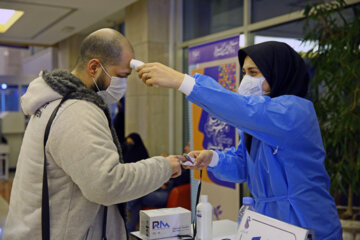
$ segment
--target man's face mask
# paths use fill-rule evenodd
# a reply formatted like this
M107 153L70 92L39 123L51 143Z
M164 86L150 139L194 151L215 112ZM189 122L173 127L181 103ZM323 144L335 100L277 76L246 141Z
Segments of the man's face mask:
M265 93L262 88L262 85L265 80L265 78L263 77L252 77L249 75L245 75L242 80L238 89L238 93L245 96L253 95L260 96L264 96Z
M117 102L125 95L127 86L127 78L123 78L119 77L111 76L109 74L102 65L100 62L101 69L102 68L106 75L110 77L111 79L110 84L106 90L100 90L97 85L95 79L93 78L95 85L98 90L97 94L101 96L106 104L112 104Z

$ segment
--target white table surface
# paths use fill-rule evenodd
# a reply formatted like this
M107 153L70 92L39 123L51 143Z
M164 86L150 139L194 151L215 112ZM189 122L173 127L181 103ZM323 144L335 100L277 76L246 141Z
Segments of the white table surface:
M226 220L218 220L213 222L213 240L235 240L236 235L237 231L237 222L225 219ZM131 232L132 236L137 238L138 239L148 239L144 236L141 236L139 231L135 231L137 232ZM174 237L170 237L172 238L163 238L161 239L168 240L178 240L182 238Z

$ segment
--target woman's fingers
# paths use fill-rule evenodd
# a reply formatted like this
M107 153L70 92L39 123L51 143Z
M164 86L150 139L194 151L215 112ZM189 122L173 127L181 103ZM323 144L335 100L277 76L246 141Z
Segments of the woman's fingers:
M158 78L157 75L157 70L153 68L153 64L144 64L137 69L139 77L140 77L144 84L151 87L152 86L157 84L156 82Z
M150 86L156 85L156 82L153 78L149 78L145 80L145 83L146 85L152 87Z
M199 150L195 151L191 151L189 154L190 156L195 158L198 157L201 152L202 151L197 151Z
M148 63L138 67L136 71L137 71L139 76L146 85L150 86L155 85L167 88L179 88L183 80L185 75L170 68L162 64L158 63Z
M208 166L210 163L212 159L213 153L211 150L204 150L200 152L200 153L197 157L195 162L194 165L196 169L201 169Z
M184 165L183 166L184 169L188 169L192 170L196 168L194 166L190 166Z

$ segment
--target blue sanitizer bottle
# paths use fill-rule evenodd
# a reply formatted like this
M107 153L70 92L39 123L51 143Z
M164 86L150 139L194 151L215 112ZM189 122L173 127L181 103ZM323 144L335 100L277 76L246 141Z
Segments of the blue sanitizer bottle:
M254 208L254 199L251 197L243 197L243 204L240 209L238 215L238 228L239 228L241 221L242 217L243 217L246 210L250 210L255 211Z

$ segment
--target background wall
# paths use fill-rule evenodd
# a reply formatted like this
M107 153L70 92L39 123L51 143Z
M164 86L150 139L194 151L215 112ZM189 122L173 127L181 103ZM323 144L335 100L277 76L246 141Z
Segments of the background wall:
M148 150L150 155L158 155L168 151L169 145L168 137L169 121L169 90L161 88L150 88L142 83L134 71L128 78L128 89L126 94L125 115L125 136L132 132L136 132L140 134ZM169 57L168 53L169 45L169 1L165 0L141 0L125 8L125 34L134 47L136 58L145 62L160 62L165 64L169 63Z

